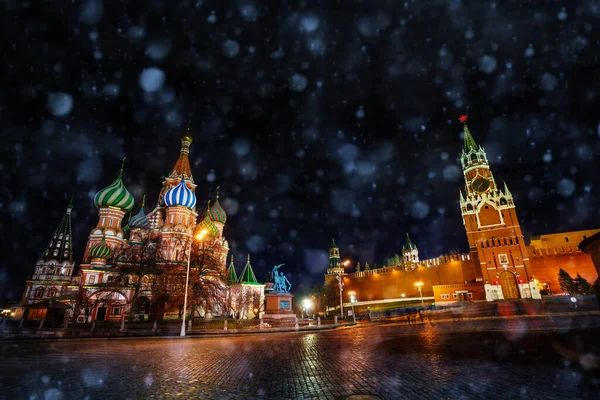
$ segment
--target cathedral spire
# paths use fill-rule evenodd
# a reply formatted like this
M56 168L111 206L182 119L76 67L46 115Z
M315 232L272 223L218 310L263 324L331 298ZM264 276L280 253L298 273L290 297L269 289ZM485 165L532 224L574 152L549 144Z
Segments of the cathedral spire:
M227 271L227 278L228 282L234 283L237 282L238 279L235 268L234 263L233 254L231 257L231 261Z
M188 130L186 134L181 138L181 148L179 157L176 162L168 177L171 178L180 178L189 179L193 184L193 180L189 158L189 149L192 142L191 131L191 121L189 121L188 126Z
M238 283L247 284L259 284L256 278L251 265L250 262L250 254L248 254L247 264L245 266L239 278Z
M71 212L73 208L72 199L69 202L65 213L47 246L43 254L42 259L45 261L52 260L56 260L60 262L67 261L72 262L73 258L72 247L72 231Z

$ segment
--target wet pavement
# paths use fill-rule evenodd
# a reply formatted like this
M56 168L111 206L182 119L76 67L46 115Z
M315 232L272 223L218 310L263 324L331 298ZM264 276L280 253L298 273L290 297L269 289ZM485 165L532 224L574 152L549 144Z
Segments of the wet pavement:
M441 332L439 326L394 324L306 333L277 333L214 338L74 340L55 342L9 342L0 344L0 399L137 399L158 398L303 399L312 398L335 399L357 398L406 399L546 399L597 398L600 388L600 377L594 369L586 370L581 364L565 359L555 351L555 343L568 344L571 336L577 337L580 350L587 339L598 337L600 329L594 328L569 332L510 330L489 332Z

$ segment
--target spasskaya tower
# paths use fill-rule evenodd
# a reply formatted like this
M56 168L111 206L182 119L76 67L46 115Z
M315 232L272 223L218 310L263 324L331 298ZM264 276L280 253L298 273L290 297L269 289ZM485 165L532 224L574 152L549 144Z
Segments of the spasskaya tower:
M467 117L462 115L460 119L464 128L464 145L460 158L465 181L465 191L460 190L460 204L463 221L466 231L472 259L476 266L480 265L485 286L487 300L527 298L541 298L537 286L533 281L527 249L517 216L513 197L506 184L499 188L490 167L484 148L477 145L466 124Z

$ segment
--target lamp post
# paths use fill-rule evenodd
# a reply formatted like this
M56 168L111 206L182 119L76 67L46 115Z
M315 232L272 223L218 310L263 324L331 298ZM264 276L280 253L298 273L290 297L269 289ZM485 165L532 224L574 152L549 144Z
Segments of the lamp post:
M340 306L341 316L343 319L343 307L342 296L344 283L341 277L342 276L338 274L337 276L336 274L336 279L338 280L340 296Z
M418 290L420 294L421 304L422 304L422 308L424 308L424 303L421 288L423 286L423 282L419 281L420 282L416 282L415 285L416 286L418 287Z
M352 313L353 317L355 316L354 311L354 304L356 301L356 293L355 291L351 291L348 293L350 296L350 300L352 309Z
M312 302L309 298L305 298L304 300L303 298L303 308L304 314L306 314L307 319L308 317L309 311L312 307Z
M191 238L189 246L187 265L186 279L185 288L184 300L183 315L180 336L186 336L186 329L185 325L187 306L188 289L190 269L191 259L191 253L193 241L195 239ZM206 230L202 230L196 237L197 240L201 240L207 234Z

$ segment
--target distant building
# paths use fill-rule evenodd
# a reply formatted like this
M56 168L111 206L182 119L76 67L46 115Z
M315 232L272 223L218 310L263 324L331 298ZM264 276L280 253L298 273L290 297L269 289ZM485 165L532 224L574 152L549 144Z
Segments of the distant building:
M460 301L515 299L526 298L540 299L542 294L559 293L558 272L561 267L574 276L578 273L589 281L594 282L598 276L591 259L576 246L579 242L598 233L599 229L534 236L527 245L520 226L513 197L506 183L498 185L490 167L485 150L477 144L464 122L464 145L460 157L465 183L464 191L459 189L460 208L470 253L444 255L428 260L419 260L417 247L407 235L401 258L396 255L389 259L387 267L347 273L340 261L340 251L335 245L330 250L330 265L325 276L329 306L339 306L338 277L343 279L343 303L350 302L348 292L354 292L358 301L365 304L370 303L413 300L421 296L415 283L422 282L422 295L438 304L448 304Z

